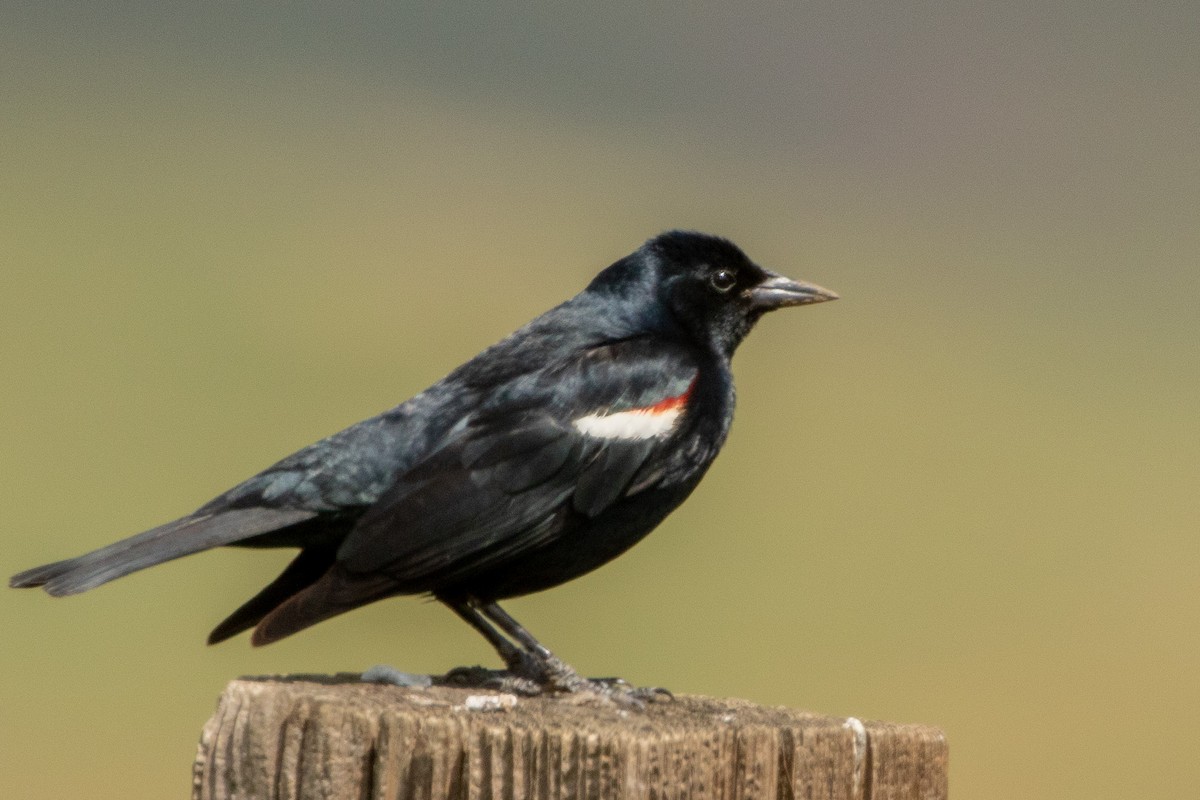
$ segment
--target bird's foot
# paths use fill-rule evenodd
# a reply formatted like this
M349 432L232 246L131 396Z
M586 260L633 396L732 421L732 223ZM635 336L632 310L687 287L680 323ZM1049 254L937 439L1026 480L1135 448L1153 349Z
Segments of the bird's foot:
M494 670L479 666L472 667L458 667L441 676L437 676L432 679L434 685L461 688L474 688L491 690L526 696L536 696L543 693L543 687L537 682L510 670Z
M444 675L431 678L434 685L462 688L476 688L503 692L529 697L560 694L584 701L594 699L619 706L641 710L652 701L674 698L668 690L657 687L636 687L619 678L585 679L563 661L553 656L542 659L526 654L521 659L512 659L508 669L494 670L480 666L455 668Z
M504 655L508 672L514 676L518 676L541 685L546 682L548 673L548 664L547 660L523 649L515 648Z
M621 706L644 709L647 703L660 699L673 699L673 695L667 690L659 687L636 687L621 678L585 678L556 656L548 655L539 663L540 675L537 680L544 692L569 694L581 698L594 697Z
M624 693L642 701L651 702L658 700L674 700L674 694L666 688L653 686L643 687L634 686L620 677L607 677L603 678L588 678L589 683L595 684L605 687L608 691Z

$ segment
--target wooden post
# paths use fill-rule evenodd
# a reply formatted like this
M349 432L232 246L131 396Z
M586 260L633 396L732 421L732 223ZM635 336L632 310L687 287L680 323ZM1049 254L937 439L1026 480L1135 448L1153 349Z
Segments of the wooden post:
M408 799L536 800L632 798L885 800L947 798L947 745L941 732L931 727L834 718L740 701L683 695L636 711L566 696L532 698L445 687L411 689L334 679L264 678L232 681L203 732L194 769L194 800Z

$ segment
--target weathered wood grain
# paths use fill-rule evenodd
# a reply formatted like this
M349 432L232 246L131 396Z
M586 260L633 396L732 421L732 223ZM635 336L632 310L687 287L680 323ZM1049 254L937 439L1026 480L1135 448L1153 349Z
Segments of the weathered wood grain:
M194 769L195 800L391 800L397 798L428 800L536 800L629 798L737 800L741 798L859 800L937 799L947 797L947 746L940 731L926 726L846 720L741 701L689 696L657 702L640 712L568 697L524 698L453 688L406 689L338 680L245 679L230 683L203 732Z

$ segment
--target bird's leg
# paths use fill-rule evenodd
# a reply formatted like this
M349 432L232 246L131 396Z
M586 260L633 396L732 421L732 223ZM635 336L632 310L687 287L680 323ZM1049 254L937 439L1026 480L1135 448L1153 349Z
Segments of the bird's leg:
M495 649L506 665L507 670L492 670L480 666L456 668L441 676L412 675L386 666L375 666L363 673L362 681L374 683L385 683L405 687L421 687L436 685L490 689L531 696L552 692L599 695L621 704L642 708L646 701L671 694L666 689L633 687L621 678L586 679L539 642L522 626L494 602L482 605L474 598L439 597L439 599L482 635ZM502 629L504 634L493 626L492 621ZM504 636L514 638L520 646Z
M525 648L527 652L533 654L542 661L545 686L554 690L568 692L589 692L599 694L640 707L644 701L673 696L669 691L658 687L635 687L620 678L587 679L581 676L571 667L552 653L494 601L482 606L479 611Z
M569 692L578 691L585 688L589 682L539 642L521 625L495 602L491 602L479 607L478 612L493 622L522 646L525 652L537 659L540 663L543 681L547 685L556 689Z
M544 667L539 659L511 642L492 626L476 607L473 600L442 597L439 599L482 635L493 646L508 668L504 671L491 670L481 667L463 667L457 668L436 679L435 683L449 685L488 688L528 695L541 694L544 681Z
M670 694L664 690L634 688L621 679L590 680L583 677L539 642L522 626L495 603L481 603L475 598L439 597L439 599L482 635L495 648L508 669L500 671L477 667L461 667L434 679L434 684L495 689L526 695L535 695L551 692L599 695L615 702L641 708L645 701Z
M541 670L541 660L535 655L515 645L492 626L472 601L442 600L458 615L481 634L496 650L510 671L521 676L536 679Z

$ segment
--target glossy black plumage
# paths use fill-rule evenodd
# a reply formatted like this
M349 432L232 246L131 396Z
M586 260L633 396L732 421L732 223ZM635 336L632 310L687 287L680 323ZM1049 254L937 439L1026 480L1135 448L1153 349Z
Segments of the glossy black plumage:
M389 596L428 593L446 602L493 642L513 668L515 655L492 636L474 608L504 627L493 601L551 587L597 567L634 545L690 494L723 444L732 418L734 394L729 362L737 345L766 310L835 298L831 292L783 278L755 265L729 241L697 233L670 231L600 273L582 293L534 320L409 401L300 450L206 504L191 515L85 555L23 572L10 581L16 587L42 586L52 595L74 594L148 566L217 546L297 547L302 550L284 573L212 631L211 643L254 627L254 644L268 643L355 607Z

